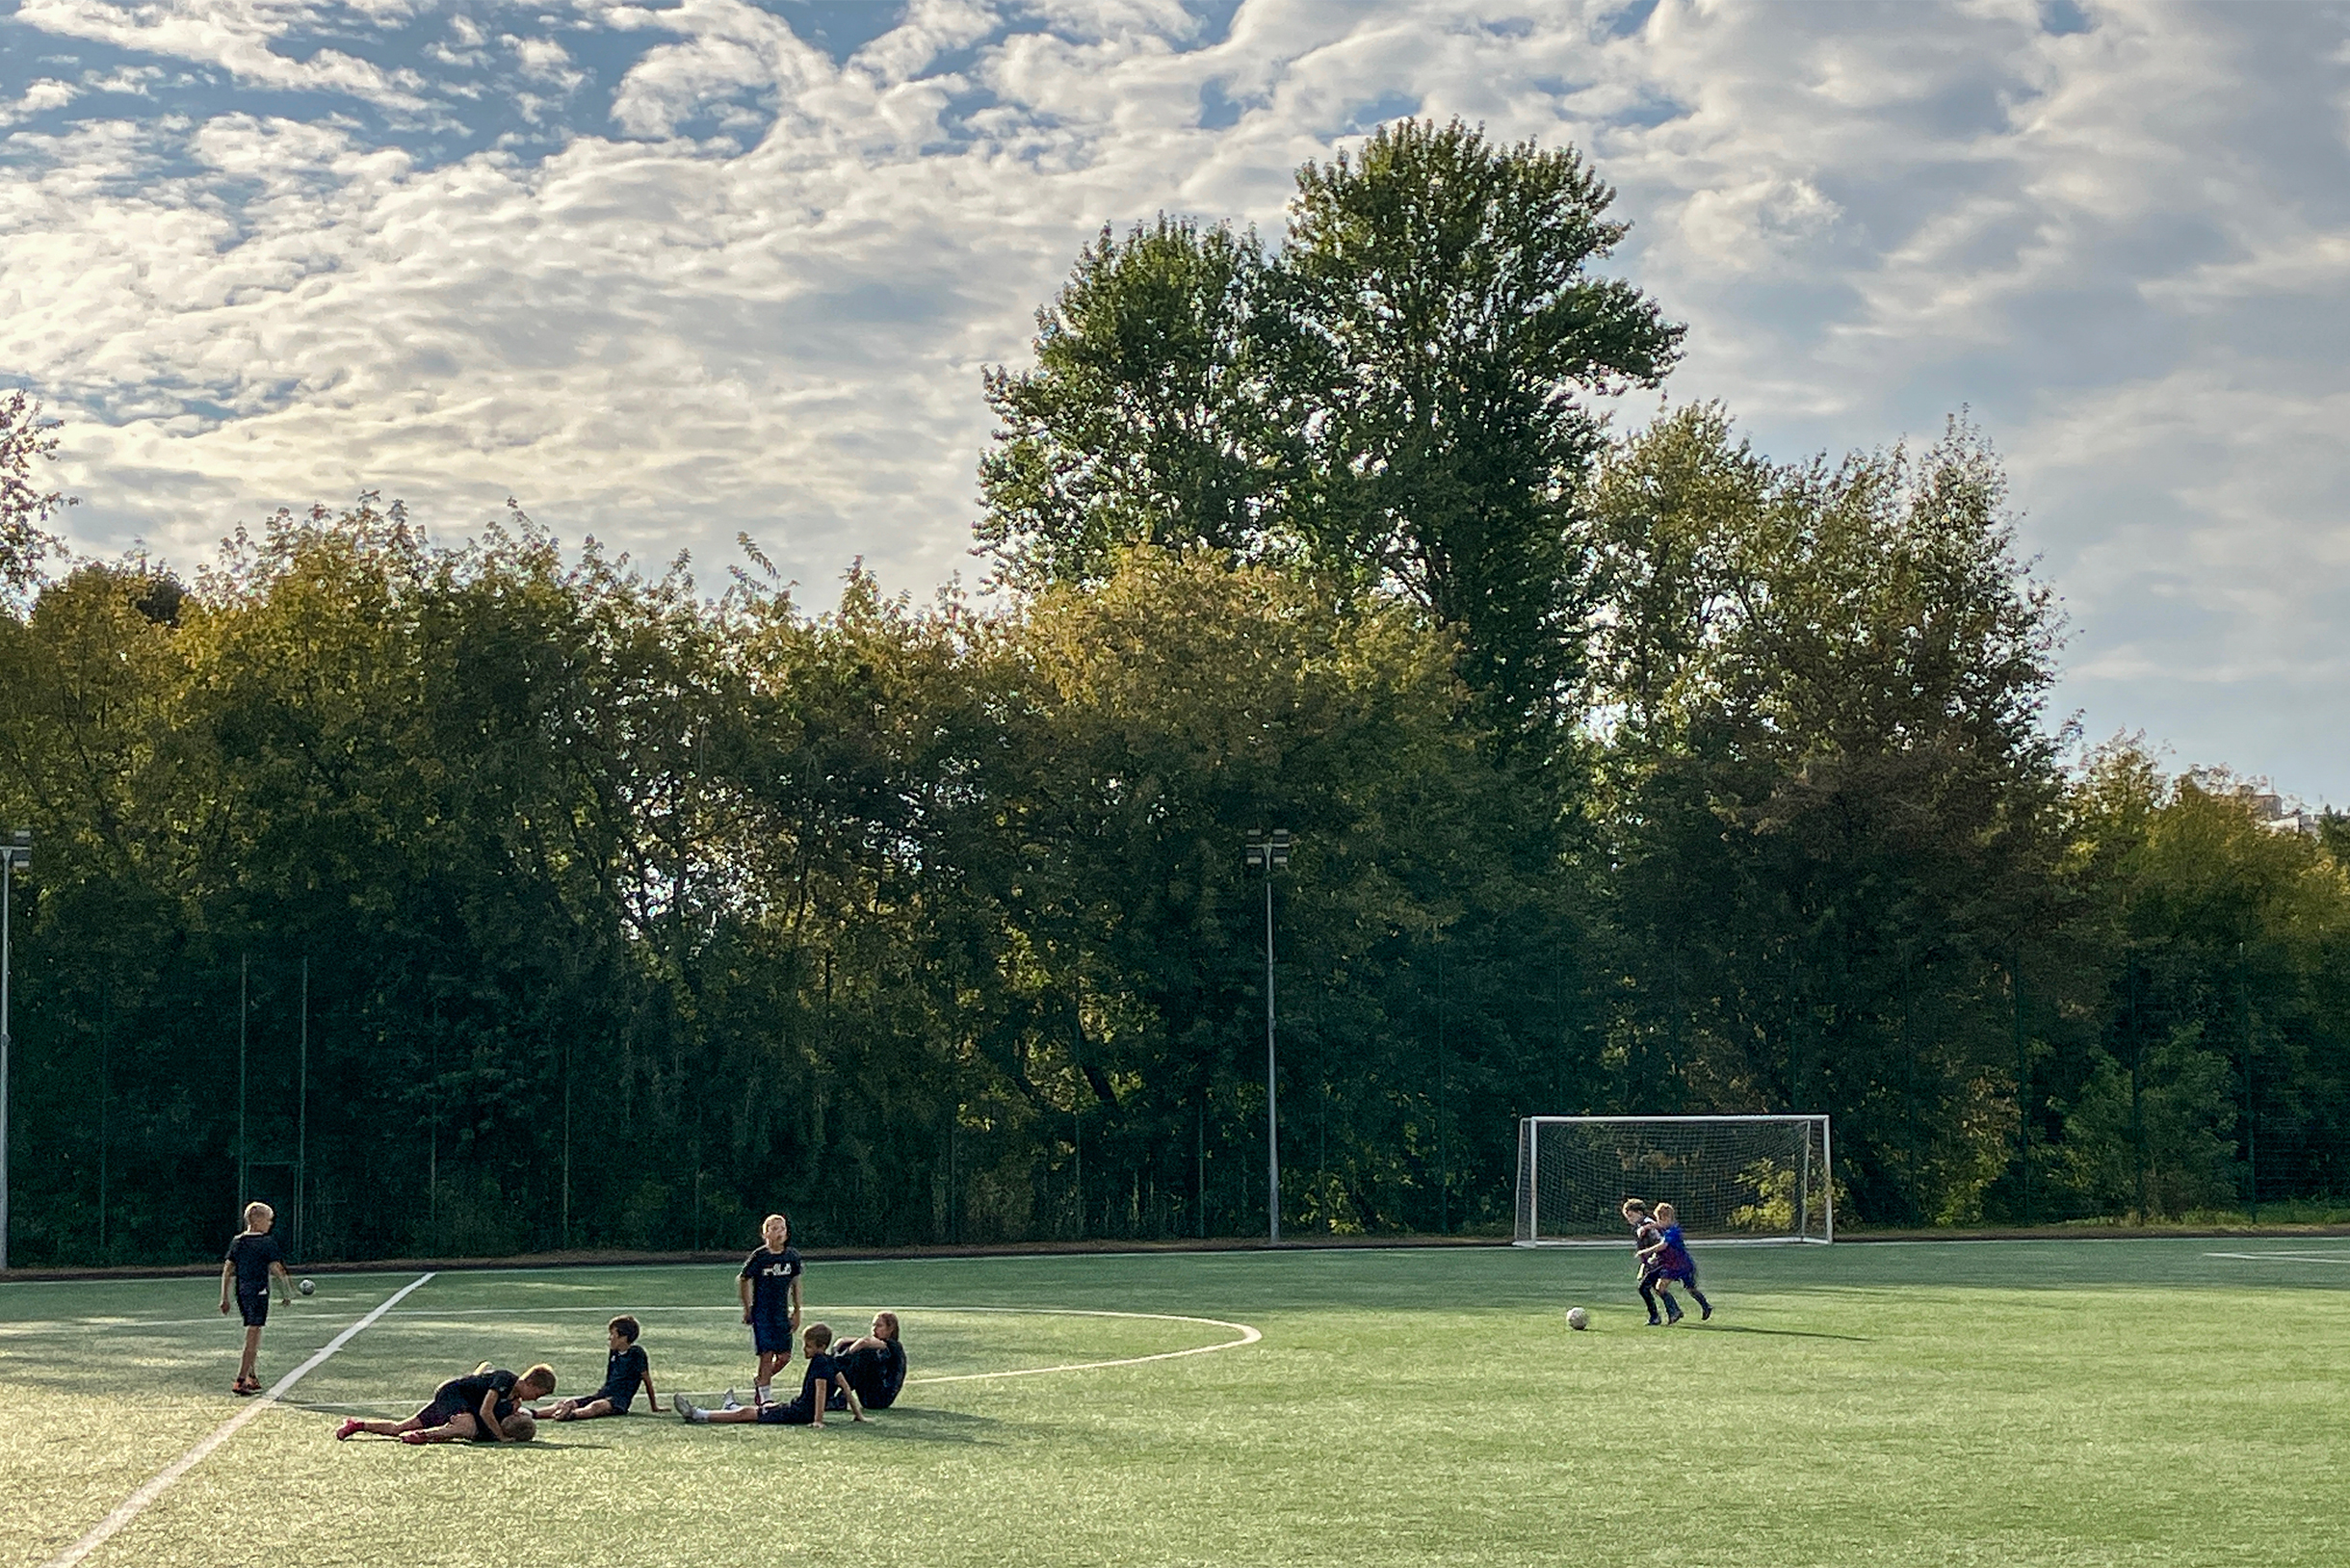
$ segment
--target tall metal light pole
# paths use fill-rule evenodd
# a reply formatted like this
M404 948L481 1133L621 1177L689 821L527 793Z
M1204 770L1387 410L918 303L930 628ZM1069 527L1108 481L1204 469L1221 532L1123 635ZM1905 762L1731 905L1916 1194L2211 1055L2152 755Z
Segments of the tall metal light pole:
M20 827L6 842L0 842L0 1271L9 1267L8 1253L9 1225L8 1148L11 1033L10 1013L11 1001L10 980L12 962L11 900L14 871L31 865L31 831Z
M1248 833L1247 864L1265 872L1266 943L1266 1024L1267 1109L1267 1171L1268 1245L1279 1243L1281 1204L1278 1150L1277 1085L1275 1035L1272 871L1287 866L1292 838L1287 829L1253 829Z

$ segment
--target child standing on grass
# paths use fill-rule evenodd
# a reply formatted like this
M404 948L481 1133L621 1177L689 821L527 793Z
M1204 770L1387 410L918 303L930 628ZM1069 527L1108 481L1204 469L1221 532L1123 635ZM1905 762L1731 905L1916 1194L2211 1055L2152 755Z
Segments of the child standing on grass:
M671 1400L681 1419L693 1424L770 1424L822 1427L829 1399L839 1397L856 1423L867 1420L857 1393L828 1350L834 1337L828 1325L819 1322L808 1326L803 1345L807 1364L799 1396L786 1405L761 1401L753 1406L712 1411L698 1408L681 1394Z
M649 1410L661 1413L645 1350L637 1343L641 1333L640 1323L631 1316L620 1316L608 1322L608 1363L606 1378L598 1392L583 1399L567 1398L552 1407L532 1411L536 1419L563 1422L627 1414L640 1385L647 1398Z
M402 1422L346 1419L334 1435L339 1442L362 1433L399 1437L405 1444L424 1444L479 1439L501 1442L529 1441L535 1428L535 1418L518 1406L552 1394L558 1380L550 1365L534 1365L521 1375L483 1363L471 1374L447 1380L437 1387L430 1403Z
M790 1227L787 1215L771 1213L762 1223L763 1245L748 1256L738 1276L744 1322L752 1326L757 1364L754 1379L755 1401L763 1405L770 1400L772 1377L788 1365L802 1308L800 1276L804 1267L799 1256L789 1244Z
M222 1265L220 1311L223 1316L229 1312L232 1286L245 1328L243 1354L231 1392L249 1397L261 1391L255 1371L258 1350L268 1313L271 1274L276 1275L280 1304L291 1305L290 1282L281 1248L273 1234L274 1209L256 1200L245 1208L246 1230L232 1240Z
M1711 1310L1710 1302L1697 1286L1693 1260L1687 1250L1673 1204L1668 1202L1658 1205L1657 1217L1662 1228L1655 1243L1641 1253L1642 1261L1652 1268L1664 1296L1668 1324L1679 1322L1684 1315L1673 1298L1670 1288L1673 1283L1681 1284L1701 1308L1701 1320L1710 1320Z

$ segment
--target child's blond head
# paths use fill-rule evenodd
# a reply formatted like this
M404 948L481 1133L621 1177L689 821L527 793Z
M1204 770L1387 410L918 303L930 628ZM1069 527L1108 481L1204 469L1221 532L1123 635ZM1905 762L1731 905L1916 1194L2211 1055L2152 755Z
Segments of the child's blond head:
M244 1220L248 1230L255 1229L274 1220L274 1209L266 1203L255 1201L246 1205L244 1212Z
M1669 1202L1660 1202L1656 1209L1657 1217L1669 1223L1676 1217L1676 1212L1674 1205Z
M765 1217L761 1225L762 1238L778 1244L788 1240L790 1232L790 1222L787 1215L780 1213L773 1213Z
M899 1320L894 1312L880 1311L875 1314L871 1324L875 1337L891 1341L897 1340L900 1335Z
M551 1366L541 1363L533 1366L526 1371L516 1384L516 1393L525 1398L540 1398L552 1393L557 1386L557 1376Z

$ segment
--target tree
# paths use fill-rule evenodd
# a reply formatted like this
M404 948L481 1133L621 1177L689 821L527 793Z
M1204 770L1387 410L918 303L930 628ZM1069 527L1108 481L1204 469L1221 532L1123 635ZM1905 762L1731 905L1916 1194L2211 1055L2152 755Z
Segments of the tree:
M1402 119L1385 126L1357 153L1301 169L1291 228L1267 284L1279 324L1278 388L1287 426L1303 442L1311 497L1295 504L1296 522L1322 564L1399 586L1462 635L1464 674L1512 724L1555 727L1569 719L1592 598L1592 545L1578 510L1584 479L1604 441L1592 396L1658 383L1673 364L1683 335L1635 286L1592 273L1629 230L1606 215L1614 196L1575 150L1489 144L1480 129Z
M0 398L0 590L21 594L37 582L40 561L61 543L39 526L58 510L75 502L58 491L43 492L32 478L36 462L55 458L59 422L44 417L41 404L21 388Z
M1037 313L1036 366L1016 375L999 367L985 374L985 395L1003 425L979 468L986 510L976 531L1006 580L1024 588L1099 577L1120 547L1142 543L1206 549L1236 562L1267 554L1279 530L1280 451L1263 406L1261 347L1256 336L1264 260L1255 235L1162 217L1118 239L1108 226L1084 251L1054 302Z

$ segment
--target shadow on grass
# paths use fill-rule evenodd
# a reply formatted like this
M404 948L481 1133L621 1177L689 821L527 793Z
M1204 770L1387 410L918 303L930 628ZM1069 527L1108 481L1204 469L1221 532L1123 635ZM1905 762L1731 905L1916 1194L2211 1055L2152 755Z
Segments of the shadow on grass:
M976 1444L991 1440L993 1430L1004 1424L999 1418L943 1409L901 1406L872 1413L867 1424L876 1435L918 1442Z
M1749 1325L1708 1323L1695 1331L1704 1334L1742 1334L1777 1337L1805 1338L1858 1343L1874 1343L1873 1337L1809 1331L1762 1328Z

